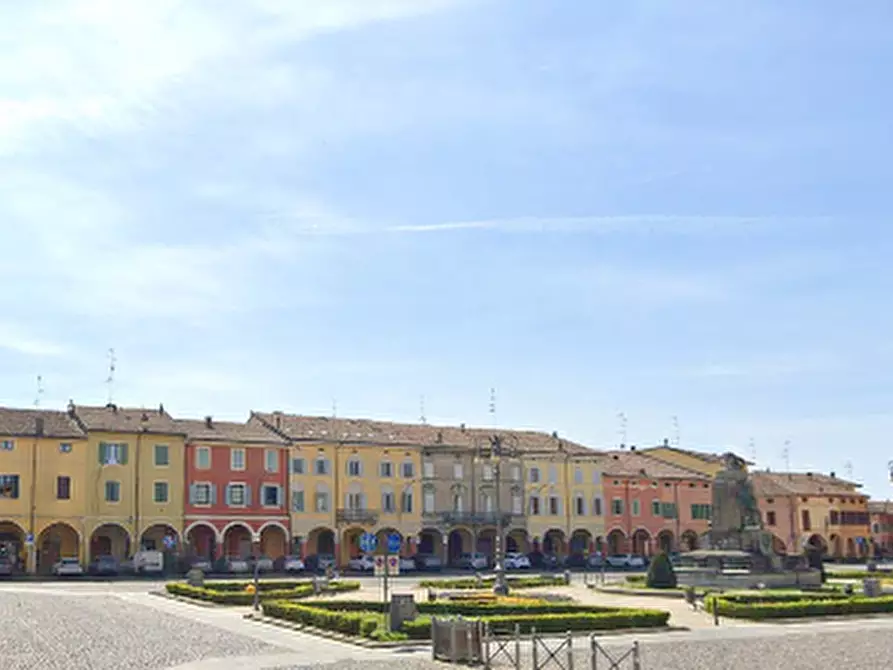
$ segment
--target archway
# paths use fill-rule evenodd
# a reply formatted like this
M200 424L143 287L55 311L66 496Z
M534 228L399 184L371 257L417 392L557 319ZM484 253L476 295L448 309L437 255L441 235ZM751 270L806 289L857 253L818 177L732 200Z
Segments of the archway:
M23 568L25 559L25 552L24 548L25 540L25 532L17 523L10 521L2 521L0 524L0 555L8 556L18 568Z
M417 553L425 555L431 555L439 557L442 561L444 560L443 551L443 535L438 529L424 528L419 535L419 541L417 549Z
M375 552L377 554L385 554L389 553L389 537L396 534L400 539L400 546L397 553L401 555L403 554L404 539L402 533L393 528L381 528L376 534L377 540L377 548Z
M334 557L335 551L335 534L333 530L325 527L320 527L314 529L308 534L306 548L308 555L326 555Z
M626 553L626 537L622 530L618 529L614 529L607 535L608 555L614 555Z
M49 574L52 570L53 565L62 558L75 558L80 559L80 536L76 529L62 521L51 525L43 530L38 538L37 571L42 574Z
M604 554L606 546L606 542L605 538L601 536L597 536L594 541L594 551L600 554Z
M527 531L523 529L513 529L506 535L506 553L529 553L530 549Z
M850 536L846 540L846 554L847 558L854 558L856 555L856 549L854 540Z
M196 522L188 528L185 533L186 542L188 546L188 551L194 556L212 561L217 557L217 551L218 545L216 529L208 523L200 522Z
M582 529L577 529L572 534L570 541L570 554L579 554L588 553L592 547L592 535L588 530Z
M836 559L842 558L842 544L841 537L836 534L832 534L829 539L830 539L830 555Z
M657 536L657 543L660 551L667 553L673 552L674 548L674 535L672 531L666 530L661 530Z
M804 549L808 551L815 551L824 556L828 552L828 547L826 542L822 536L818 534L812 534L804 544Z
M222 537L224 555L228 557L245 559L252 555L252 539L253 533L249 526L241 522L232 522L223 530Z
M566 543L563 531L556 529L551 529L545 533L543 540L543 553L550 555L563 556L566 552Z
M773 548L773 552L778 555L786 555L787 551L785 542L782 539L775 535L774 534L772 538Z
M639 556L645 556L650 555L650 543L651 537L647 530L640 528L635 531L632 537L632 553Z
M695 551L698 547L698 535L695 531L687 530L680 536L682 551Z
M284 556L288 553L288 532L280 523L268 522L261 527L260 536L260 554L275 560Z
M461 554L470 552L472 544L472 535L467 529L453 529L448 536L448 561L450 565L454 565L459 559Z
M360 527L352 527L345 529L342 533L342 539L340 545L340 552L339 563L344 566L352 559L358 557L363 553L360 547L360 538L366 532Z
M110 556L119 561L127 559L130 555L131 538L127 530L118 524L110 523L97 527L91 535L90 544L90 560L94 561L101 556Z
M496 543L496 530L492 528L485 528L478 533L476 551L483 554L488 558L491 564L493 564L495 555Z
M141 549L152 551L171 551L176 549L179 540L177 530L172 526L168 524L155 524L143 531L140 541L140 545Z

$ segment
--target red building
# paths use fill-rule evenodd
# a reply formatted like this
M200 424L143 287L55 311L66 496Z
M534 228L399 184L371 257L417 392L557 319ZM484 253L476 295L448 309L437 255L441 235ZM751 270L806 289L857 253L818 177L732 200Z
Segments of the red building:
M203 421L177 421L186 434L186 497L184 513L184 537L191 552L204 558L241 557L261 555L277 558L288 553L290 524L288 502L288 442L265 427L254 424L215 421L209 416Z
M888 557L893 556L893 501L870 501L867 503L870 519L871 539L873 548L872 555L876 557Z
M601 461L606 520L605 527L608 554L630 553L648 556L661 550L668 551L690 550L698 546L700 536L708 531L712 499L711 479L703 474L664 462L630 450L607 453Z

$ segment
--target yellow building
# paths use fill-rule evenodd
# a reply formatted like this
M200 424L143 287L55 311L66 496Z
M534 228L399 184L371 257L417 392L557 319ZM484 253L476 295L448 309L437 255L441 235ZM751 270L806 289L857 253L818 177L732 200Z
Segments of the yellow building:
M27 410L0 408L0 548L15 559L21 570L48 572L60 557L81 557L84 533L83 519L86 502L86 491L83 486L87 454L86 436L76 422L64 412L45 410Z
M90 561L101 555L110 555L120 560L132 556L140 547L163 550L166 537L180 539L183 529L184 491L185 487L184 431L161 406L157 409L122 408L111 404L104 407L77 406L70 403L68 413L87 434L87 463L84 484L87 504L85 512L82 557Z
M680 467L698 472L713 478L716 474L724 469L722 455L711 453L691 450L687 450L672 446L665 440L663 445L657 447L638 449L639 452L652 458ZM745 461L745 468L751 464Z

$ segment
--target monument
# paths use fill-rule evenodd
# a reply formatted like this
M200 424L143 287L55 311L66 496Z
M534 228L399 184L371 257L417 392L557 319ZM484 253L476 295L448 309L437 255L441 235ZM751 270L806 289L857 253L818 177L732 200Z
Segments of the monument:
M710 530L702 537L707 547L680 555L681 567L676 571L679 585L742 588L761 586L775 588L821 585L821 571L810 570L804 556L785 557L776 553L772 533L764 530L754 490L744 460L731 453L723 455L723 470L716 474L713 485L712 506Z

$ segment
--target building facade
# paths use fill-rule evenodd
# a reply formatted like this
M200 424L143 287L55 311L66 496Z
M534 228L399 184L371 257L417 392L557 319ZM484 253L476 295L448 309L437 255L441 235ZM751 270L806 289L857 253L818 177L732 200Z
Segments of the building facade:
M888 557L893 555L893 501L869 501L868 506L870 517L872 545L872 556L879 557Z

